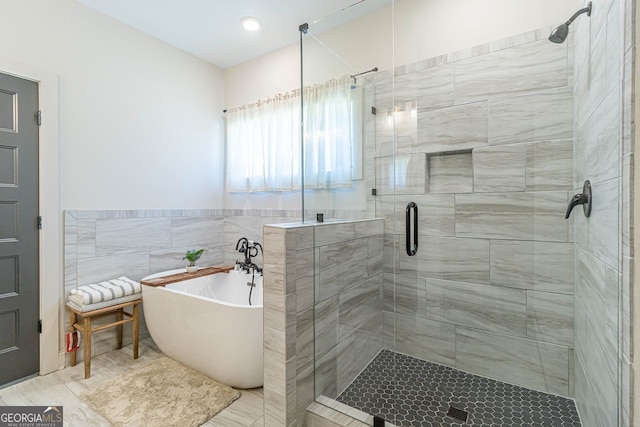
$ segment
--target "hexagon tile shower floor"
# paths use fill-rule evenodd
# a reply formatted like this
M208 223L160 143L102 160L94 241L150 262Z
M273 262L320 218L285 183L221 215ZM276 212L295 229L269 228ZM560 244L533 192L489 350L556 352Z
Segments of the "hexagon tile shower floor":
M509 384L464 372L455 369L384 349L337 398L338 401L372 415L382 417L387 421L401 427L482 426L492 427L499 426L549 426L558 427L581 426L574 402L570 399Z

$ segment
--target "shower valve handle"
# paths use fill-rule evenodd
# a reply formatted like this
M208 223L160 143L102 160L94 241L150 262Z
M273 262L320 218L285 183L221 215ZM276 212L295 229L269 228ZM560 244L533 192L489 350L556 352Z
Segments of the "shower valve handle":
M579 194L574 195L569 204L565 215L565 219L568 219L572 211L575 207L579 205L583 205L583 210L585 217L589 217L591 212L592 202L592 190L591 185L589 180L586 180L583 187L583 192Z

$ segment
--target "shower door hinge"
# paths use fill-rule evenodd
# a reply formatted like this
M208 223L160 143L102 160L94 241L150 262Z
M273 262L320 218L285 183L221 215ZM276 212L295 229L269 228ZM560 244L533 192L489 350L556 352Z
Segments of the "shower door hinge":
M43 223L42 218L42 216L38 216L37 219L37 228L40 230L42 230Z
M36 119L37 125L41 126L42 124L42 111L38 110L36 114Z
M42 321L40 318L38 321L38 333L42 333Z
M373 188L371 191L371 195L374 196L378 195L377 194L377 189Z
M375 106L372 106L371 108L371 112L373 115L377 115L377 110Z

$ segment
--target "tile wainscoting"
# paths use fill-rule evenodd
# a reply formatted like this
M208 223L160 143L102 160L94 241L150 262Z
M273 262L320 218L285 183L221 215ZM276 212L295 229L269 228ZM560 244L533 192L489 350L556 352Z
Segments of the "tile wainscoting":
M181 259L187 250L197 248L206 248L201 265L218 265L224 262L224 212L220 210L133 210L119 211L98 210L94 211L66 211L64 218L65 269L64 298L60 307L65 329L61 333L61 349L65 333L69 326L69 317L64 308L65 302L72 289L80 286L123 276L138 281L149 274L184 267L186 262ZM98 355L116 348L115 332L113 328L92 336L92 355ZM142 339L149 335L141 310L140 330ZM125 332L125 345L130 344L131 334Z
M64 348L64 335L69 325L69 317L63 307L70 291L78 286L122 276L127 276L136 281L150 274L184 267L186 262L182 259L187 249L206 248L200 265L234 264L240 254L235 251L236 241L242 237L261 242L263 224L296 221L301 217L301 211L220 210L100 210L82 211L76 210L64 211L64 264L65 268L64 285L64 301L60 301L60 313L64 321L64 330L60 330L60 348ZM92 349L95 356L115 349L115 330L108 330L93 336ZM140 323L142 338L149 335L143 317ZM125 344L130 343L131 335L125 332ZM262 264L261 255L258 264Z

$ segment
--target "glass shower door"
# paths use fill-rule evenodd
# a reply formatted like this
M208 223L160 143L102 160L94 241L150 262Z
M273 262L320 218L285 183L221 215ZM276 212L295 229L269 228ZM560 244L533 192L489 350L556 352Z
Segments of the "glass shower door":
M388 374L393 405L378 412L396 425L454 425L461 422L497 425L580 425L573 400L576 314L586 315L576 296L574 227L587 227L581 209L565 220L568 199L582 191L582 183L574 182L572 50L549 42L540 30L480 43L471 38L459 44L459 48L441 55L430 26L412 27L411 21L428 18L428 2L394 2L394 71L391 109L386 112L394 126L393 151L388 157L376 158L377 174L393 169L393 192L376 197L376 212L386 222L384 296L385 347L370 373L386 372L373 381L383 381ZM615 358L603 357L608 368L614 369ZM611 245L609 255L616 260L618 250Z

